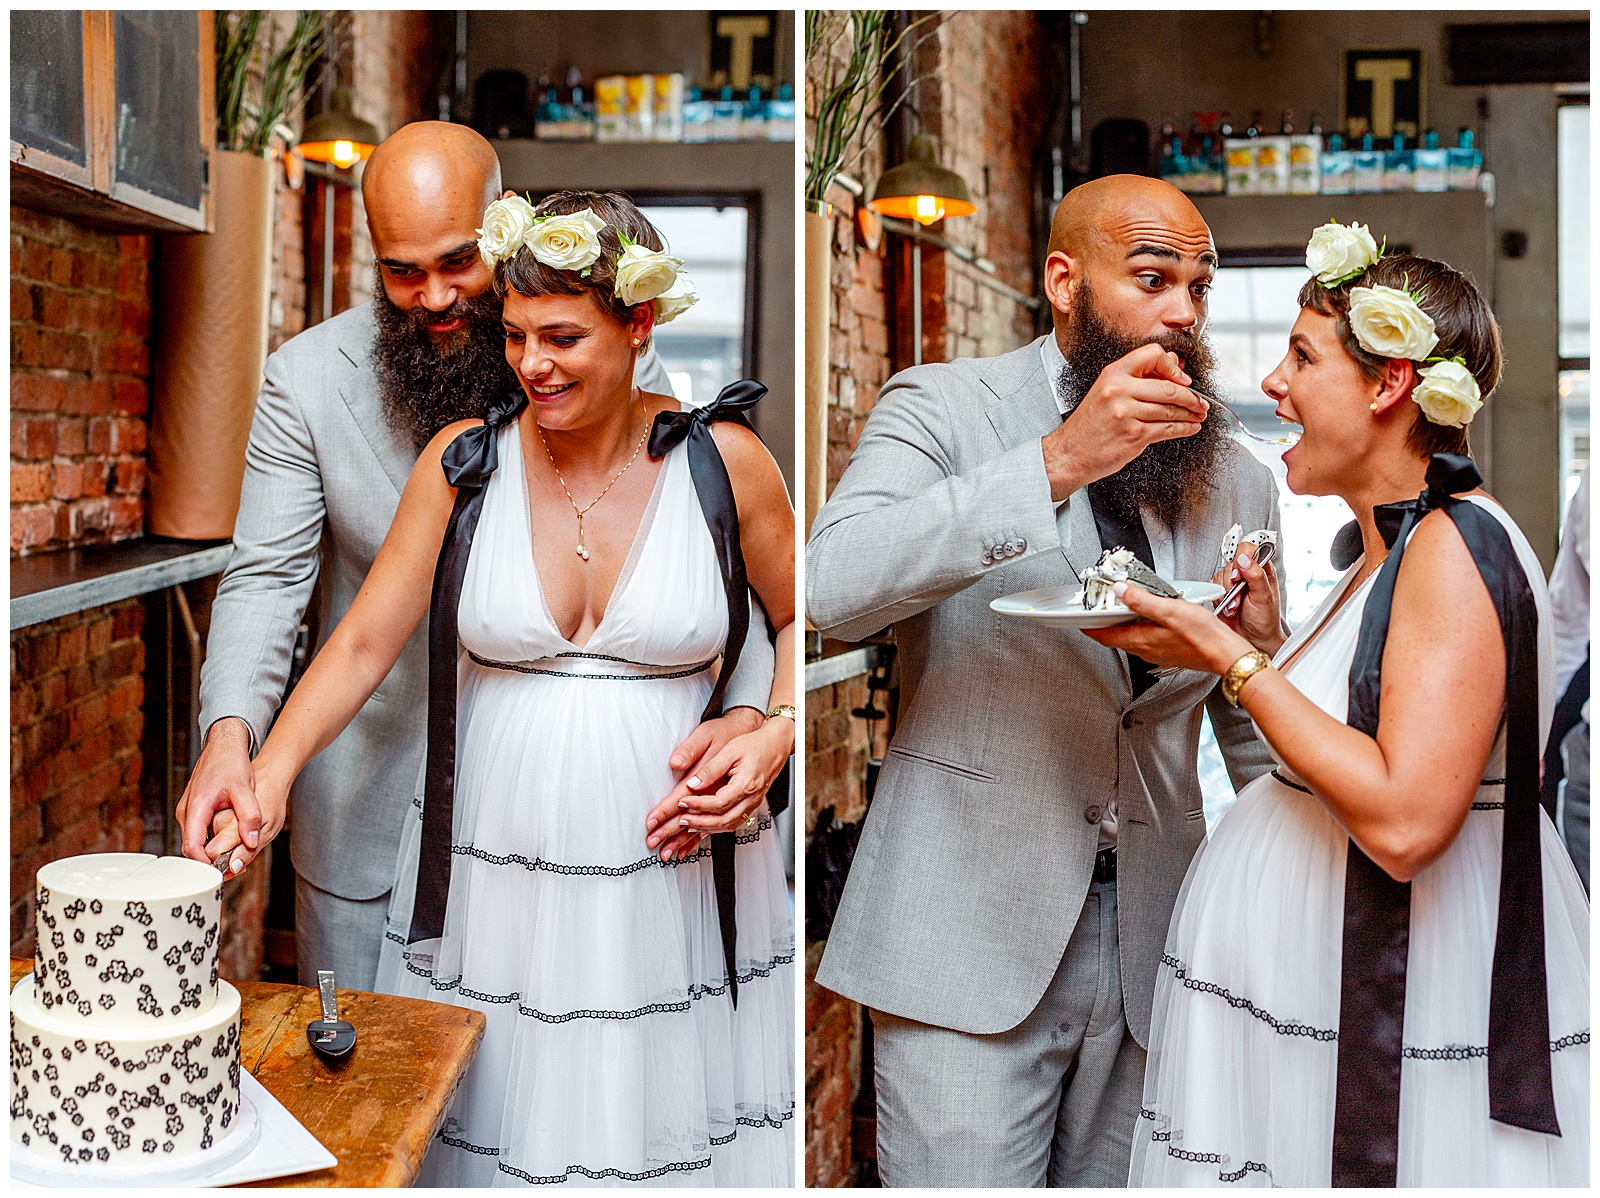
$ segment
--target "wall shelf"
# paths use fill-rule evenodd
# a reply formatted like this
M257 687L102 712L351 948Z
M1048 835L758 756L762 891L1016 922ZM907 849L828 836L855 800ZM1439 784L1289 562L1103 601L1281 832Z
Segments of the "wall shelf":
M226 566L232 542L194 542L148 538L16 558L11 561L10 627L12 631L56 618L220 573Z

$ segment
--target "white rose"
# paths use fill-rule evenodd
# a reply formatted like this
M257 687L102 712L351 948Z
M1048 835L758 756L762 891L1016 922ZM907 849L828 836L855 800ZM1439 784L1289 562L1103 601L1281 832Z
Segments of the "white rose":
M653 300L665 293L673 286L684 263L681 259L632 243L626 246L618 260L616 271L615 294L623 303L631 306Z
M1420 380L1413 389L1412 398L1422 409L1427 419L1434 423L1454 427L1466 427L1482 406L1481 391L1474 376L1462 363L1444 360L1419 371Z
M1361 347L1376 356L1417 361L1426 359L1438 342L1434 321L1407 292L1391 287L1376 285L1351 289L1350 295L1349 320L1352 331Z
M655 324L660 325L671 321L698 302L699 298L698 292L693 283L685 272L679 270L671 287L655 297L654 303L655 313Z
M477 230L480 254L487 265L492 268L499 261L513 256L522 245L533 224L534 209L527 200L518 196L493 201L483 215L483 227Z
M525 237L524 244L541 264L553 269L582 271L588 268L599 258L601 251L598 235L605 229L604 221L589 208L575 213L548 217L533 224Z
M1379 258L1378 246L1366 226L1355 223L1348 227L1330 221L1315 230L1307 247L1306 264L1324 286L1333 286L1361 274Z

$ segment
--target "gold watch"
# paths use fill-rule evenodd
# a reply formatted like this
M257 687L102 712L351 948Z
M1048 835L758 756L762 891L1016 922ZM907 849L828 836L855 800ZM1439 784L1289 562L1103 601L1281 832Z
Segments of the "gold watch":
M1240 692L1246 681L1261 670L1271 666L1271 658L1266 654L1258 650L1253 650L1235 661L1222 676L1221 689L1224 699L1232 706L1238 707L1240 699Z

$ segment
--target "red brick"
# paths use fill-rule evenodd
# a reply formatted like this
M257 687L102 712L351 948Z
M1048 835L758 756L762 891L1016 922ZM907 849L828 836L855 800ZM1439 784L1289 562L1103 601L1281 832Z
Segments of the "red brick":
M88 623L87 656L98 657L109 651L113 638L114 617L108 613L96 618Z
M45 846L43 862L94 851L101 842L101 828L97 812L92 810L73 826L51 836ZM13 870L13 893L16 893L17 872ZM31 875L37 872L37 864L29 873L29 885L33 885Z
M111 434L111 452L118 454L134 454L146 452L148 427L144 421L128 417L118 417L113 420Z
M56 451L57 437L57 425L55 421L47 419L13 417L11 424L11 457L26 460L37 460L50 458Z
M107 698L103 695L91 695L72 708L68 716L68 735L71 740L76 741L91 731L98 728L107 722L108 710Z
M32 507L23 510L23 532L21 549L32 548L48 543L52 538L56 526L52 511L47 507Z
M144 459L136 458L117 463L115 489L118 493L132 495L141 495L145 488L147 469Z
M77 824L85 818L94 819L96 813L117 790L121 781L121 768L116 763L108 762L93 773L81 776L67 789L47 799L44 805L45 835L52 837Z
M13 377L11 397L13 408L41 411L58 411L65 403L66 387L64 380L50 375L24 374Z
M54 452L63 456L77 456L85 453L87 440L87 427L83 420L68 418L51 421L54 432L55 444Z
M54 469L50 463L13 463L10 474L10 499L13 504L41 502L49 498L52 492Z
M63 248L51 250L48 267L48 280L59 285L71 285L73 278L74 255L70 250Z
M113 410L120 415L129 416L143 415L147 412L149 403L149 389L143 382L119 381L114 384Z
M32 721L39 713L41 698L39 688L33 683L13 684L10 694L11 728L15 730Z
M110 501L104 498L87 498L72 503L67 509L70 513L69 537L75 541L86 536L109 532L113 525L113 514Z
M111 381L102 379L75 379L66 385L66 400L63 406L63 411L73 415L88 416L108 416L115 410L114 399L114 386Z
M46 368L83 371L90 369L91 347L89 338L83 334L42 329L39 334L39 363Z
M78 661L57 675L65 679L65 701L74 702L87 696L94 688L93 672L89 662Z
M86 658L88 642L86 625L80 624L61 630L57 638L56 662L58 666L69 666Z
M114 620L113 639L119 641L131 637L140 636L144 627L144 606L136 601L116 610Z
M108 697L107 715L110 720L118 720L132 710L139 708L143 698L143 679L137 676L118 683L111 691Z
M66 672L54 671L39 681L41 710L52 711L58 710L67 702Z
M72 752L73 768L79 776L86 776L107 762L111 760L113 740L111 727L104 727L93 732L77 745Z
M143 762L141 753L136 749L122 761L122 786L131 787L135 796L141 779Z
M40 359L39 337L37 331L30 328L20 328L13 325L11 331L11 364L15 367L34 367L39 365Z
M113 754L120 754L131 748L136 748L139 744L143 726L143 712L137 710L129 713L112 725L111 729L113 750Z
M54 465L53 494L55 498L67 500L77 498L83 493L84 463L80 461L62 461ZM13 467L13 481L16 476L16 467Z
M108 418L96 418L88 421L87 453L98 455L105 455L111 453L112 433L112 420Z
M26 518L23 512L12 508L10 516L10 547L13 554L20 554L25 545L26 527Z
M27 278L39 281L47 281L49 276L52 247L42 242L31 239L24 239L22 250L21 273ZM17 211L13 208L13 214Z

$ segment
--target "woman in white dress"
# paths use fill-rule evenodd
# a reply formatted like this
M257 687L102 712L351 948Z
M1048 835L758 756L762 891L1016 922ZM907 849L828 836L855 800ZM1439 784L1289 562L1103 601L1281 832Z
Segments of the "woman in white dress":
M793 517L777 465L739 415L765 389L746 382L696 412L633 386L633 363L655 325L693 302L694 289L638 209L622 196L563 192L534 207L516 197L489 206L479 244L504 299L506 350L523 390L490 407L488 419L447 426L420 455L388 537L355 603L296 688L254 764L265 841L280 828L292 779L369 697L431 606L430 755L400 858L378 988L481 1010L487 1034L418 1177L423 1185L793 1185L793 933L789 894L765 793L793 749ZM721 702L715 663L730 669L752 609L744 577L778 630L771 713L759 730L734 739L686 779L669 767L669 754ZM231 828L208 851L230 848Z
M1554 708L1548 603L1538 559L1507 513L1477 486L1464 427L1499 379L1499 333L1487 304L1469 281L1442 264L1404 254L1381 257L1365 229L1319 229L1287 355L1262 386L1304 436L1284 457L1292 492L1342 496L1358 516L1361 554L1317 613L1285 640L1271 570L1242 564L1250 590L1237 615L1225 622L1202 607L1126 588L1126 605L1149 621L1092 635L1157 663L1223 674L1223 694L1246 707L1279 766L1245 787L1195 857L1177 903L1157 984L1143 1104L1135 1133L1131 1185L1587 1185L1589 1135L1589 922L1586 895L1537 797L1539 751Z

